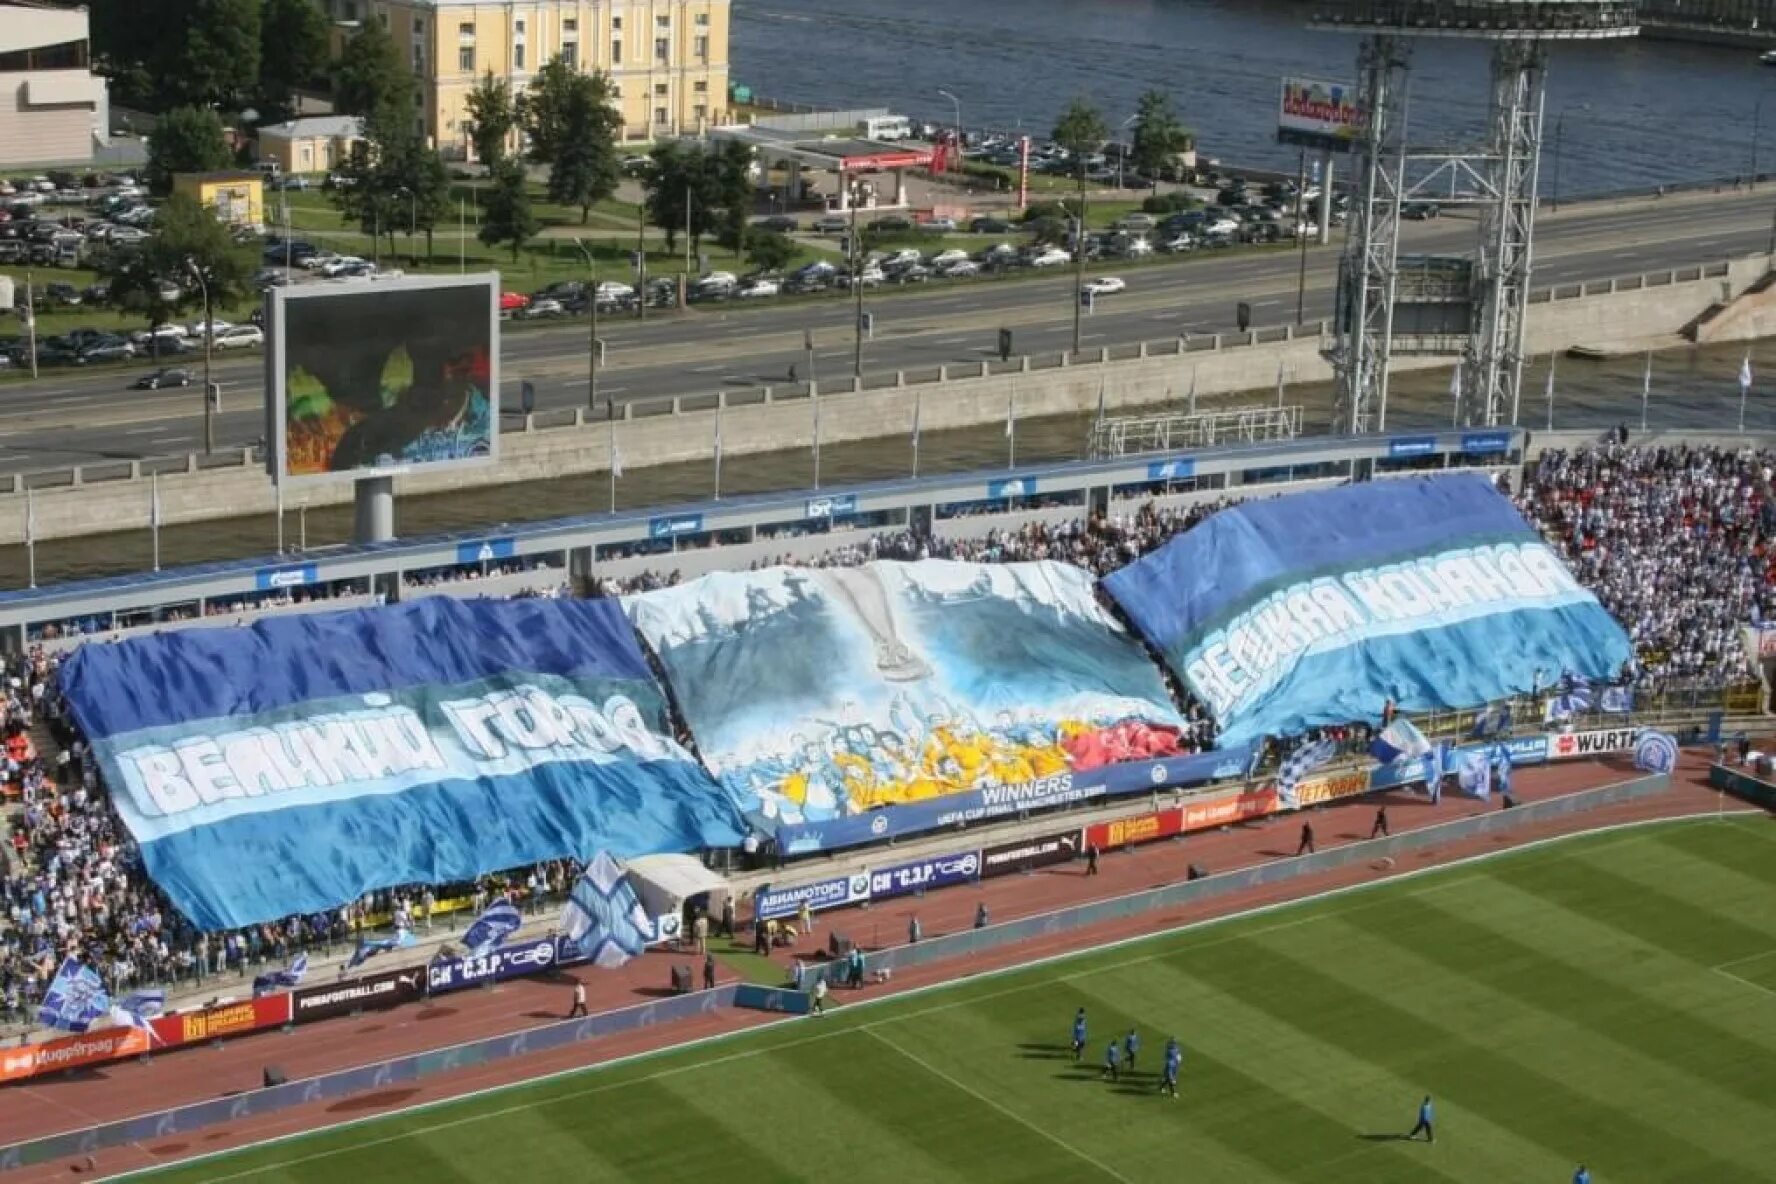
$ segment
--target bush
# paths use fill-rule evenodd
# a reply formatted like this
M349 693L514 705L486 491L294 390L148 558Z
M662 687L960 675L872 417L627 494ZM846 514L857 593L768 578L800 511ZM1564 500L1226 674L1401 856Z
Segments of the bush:
M1031 203L1026 209L1022 217L1024 223L1031 224L1047 219L1065 221L1069 216L1067 209L1063 203L1056 201Z
M1197 208L1200 203L1186 192L1178 191L1169 193L1158 193L1151 195L1143 200L1141 207L1144 212L1155 215L1167 215Z

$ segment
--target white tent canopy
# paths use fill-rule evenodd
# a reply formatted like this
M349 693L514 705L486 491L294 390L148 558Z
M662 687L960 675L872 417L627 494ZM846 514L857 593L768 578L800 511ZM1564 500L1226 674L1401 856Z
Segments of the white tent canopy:
M727 881L709 870L694 856L679 854L662 854L639 857L626 862L631 884L649 915L681 914L686 900L705 894L708 898L707 911L713 916L719 916L722 902L732 894Z

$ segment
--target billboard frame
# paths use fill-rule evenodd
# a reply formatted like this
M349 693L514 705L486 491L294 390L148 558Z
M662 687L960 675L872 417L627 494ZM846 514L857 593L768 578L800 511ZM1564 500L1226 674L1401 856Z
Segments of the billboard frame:
M274 485L302 487L384 478L465 467L498 464L500 451L501 403L500 273L490 272L392 277L340 285L322 283L275 287L265 293L264 316L266 339L265 359L266 469ZM285 320L290 302L387 292L402 292L485 287L488 299L489 335L489 435L487 455L299 475L288 472L288 405Z
M1279 80L1277 139L1280 143L1329 152L1349 152L1355 150L1363 140L1367 122L1366 112L1354 102L1357 92L1355 85L1318 78L1286 75ZM1287 98L1292 85L1297 87L1306 85L1333 91L1340 91L1351 96L1357 119L1346 135L1291 126L1288 121L1292 118L1286 111Z

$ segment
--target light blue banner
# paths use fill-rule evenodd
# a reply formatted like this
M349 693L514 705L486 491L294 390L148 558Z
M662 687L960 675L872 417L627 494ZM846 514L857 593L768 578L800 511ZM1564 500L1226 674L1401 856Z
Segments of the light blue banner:
M784 828L857 830L864 840L899 831L899 809L936 817L969 797L1072 782L1117 764L1179 758L1179 719L1157 670L1134 639L1096 601L1091 576L1059 563L979 564L926 561L816 570L785 568L710 574L691 583L627 598L624 608L659 658L702 756L759 829L784 835Z
M737 844L741 822L726 795L671 738L664 700L618 607L606 600L462 601L439 597L399 606L268 619L246 629L180 631L80 649L63 669L62 684L151 877L200 929L234 927L331 908L381 886L462 880L543 860L607 849L627 856Z
M1225 744L1246 743L1267 735L1296 735L1311 727L1378 720L1389 700L1402 712L1469 708L1534 690L1569 672L1595 680L1613 678L1632 653L1625 633L1489 481L1477 475L1391 480L1242 503L1222 512L1147 557L1106 577L1105 587L1178 676L1211 707Z

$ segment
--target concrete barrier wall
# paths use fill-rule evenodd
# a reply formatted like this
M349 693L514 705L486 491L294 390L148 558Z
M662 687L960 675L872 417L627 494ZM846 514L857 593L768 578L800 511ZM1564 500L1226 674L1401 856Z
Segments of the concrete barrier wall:
M217 1124L402 1084L446 1072L573 1044L735 1006L800 1013L806 1001L798 992L729 986L407 1056L0 1148L0 1170L14 1169L142 1141L190 1133ZM1311 856L1291 858L1000 924L941 936L867 955L866 970L900 968L960 957L1123 918L1171 908L1436 845L1517 828L1663 792L1671 784L1667 775L1655 775L1417 830L1389 838L1354 843ZM302 1027L282 1036L264 1036L267 1062L276 1060L275 1039L302 1039ZM827 924L843 929L843 918L832 914Z
M1075 414L1096 406L1101 388L1107 408L1115 412L1170 401L1194 382L1202 400L1275 387L1279 366L1290 383L1330 381L1333 372L1321 353L1323 324L1298 335L1293 326L1182 341L1174 338L1104 351L1069 365L1006 367L989 374L987 365L939 368L936 382L910 382L903 372L892 385L856 390L850 378L822 389L822 440L830 445L909 433L918 407L922 431L933 432L1002 422L1012 402L1020 419ZM1727 262L1539 291L1530 310L1526 351L1536 355L1585 344L1674 334L1715 304L1745 291L1769 271L1769 257L1760 255ZM609 470L611 427L603 420L552 428L506 428L497 465L397 477L397 493L412 496ZM626 404L614 431L628 469L707 459L715 412L715 395ZM40 540L149 526L149 483L125 469L119 478L37 489L36 530ZM276 496L262 469L242 454L223 467L199 468L160 477L164 525L274 512ZM793 399L768 391L720 396L737 402L723 417L723 450L730 456L812 448L813 402L799 391ZM22 478L0 491L0 539L23 542L25 509ZM287 498L287 508L350 503L352 487L319 485ZM1449 357L1395 356L1395 370L1448 367Z

